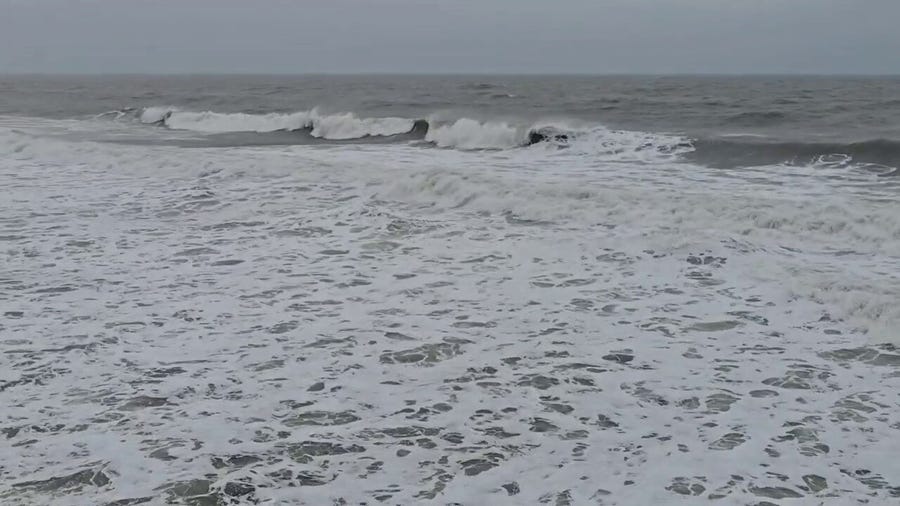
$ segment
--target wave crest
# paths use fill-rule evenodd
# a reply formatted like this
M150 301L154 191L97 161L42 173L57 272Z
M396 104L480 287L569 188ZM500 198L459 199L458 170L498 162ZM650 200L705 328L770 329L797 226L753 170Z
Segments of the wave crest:
M501 122L481 122L471 119L463 118L449 124L432 126L424 139L440 147L466 149L506 149L526 145L528 138L528 130Z
M287 113L252 114L244 113L198 112L163 106L134 110L110 111L99 116L116 119L136 116L140 122L173 129L209 134L249 132L257 133L294 132L307 137L298 142L325 141L405 142L420 141L436 147L466 150L504 150L538 145L550 148L568 148L570 153L599 156L607 160L648 160L678 156L701 165L722 168L780 165L866 167L879 166L884 174L895 175L900 163L900 141L879 139L848 143L792 142L751 135L729 135L692 139L681 135L609 129L601 125L591 125L576 121L543 121L535 123L465 118L442 119L436 115L423 119L392 117L362 117L352 113L323 114L317 109ZM777 113L744 113L744 116L769 120L777 117Z
M314 137L332 140L344 140L362 138L370 136L387 136L408 133L413 129L415 121L404 118L360 118L351 113L328 115L322 114L316 109L291 113L276 113L262 114L201 112L183 111L176 108L162 107L150 107L143 110L139 118L142 123L161 125L171 129L208 133L252 132L259 133L306 130Z

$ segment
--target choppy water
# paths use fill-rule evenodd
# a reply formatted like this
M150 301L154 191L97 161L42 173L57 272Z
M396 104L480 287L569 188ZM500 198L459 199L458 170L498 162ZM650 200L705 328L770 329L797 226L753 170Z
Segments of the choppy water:
M896 80L685 81L665 93L666 79L380 78L133 78L105 81L23 78L3 80L0 155L0 498L4 504L579 504L673 504L715 500L724 504L889 504L900 496L900 349L900 224L895 156L898 120L889 107ZM749 126L725 129L720 109L745 100L776 112ZM702 143L725 142L739 134L744 157L703 158ZM552 126L568 136L527 146L529 131ZM415 119L428 119L430 137L398 138ZM622 109L590 108L618 95ZM860 142L877 146L859 154L845 149ZM727 105L702 105L693 98L707 95ZM553 94L576 82L582 91ZM797 154L798 145L827 147Z

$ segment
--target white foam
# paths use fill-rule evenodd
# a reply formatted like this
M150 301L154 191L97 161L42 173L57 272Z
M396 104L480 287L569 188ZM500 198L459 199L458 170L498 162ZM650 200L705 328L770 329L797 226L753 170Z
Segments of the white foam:
M169 115L179 110L175 107L157 106L144 108L140 116L140 121L144 123L153 124L164 121Z
M310 112L301 112L289 114L278 114L278 113L259 115L240 113L194 112L184 111L174 111L163 120L166 126L173 129L207 133L248 132L270 132L282 130L295 130L307 127L313 121ZM152 114L149 118L156 118L158 114Z
M402 118L360 118L350 113L330 115L320 115L314 111L311 121L313 126L312 135L321 138L334 140L362 138L368 136L384 136L395 135L409 132L413 127L413 120Z
M369 502L384 493L391 503L414 504L434 490L440 503L540 504L567 495L573 503L666 504L724 494L726 503L751 504L764 500L752 490L788 488L810 500L890 502L890 491L871 476L897 477L895 399L899 381L896 352L858 347L897 337L900 243L895 196L860 173L826 178L834 168L714 170L677 161L670 150L685 149L677 137L599 131L578 138L565 150L549 145L503 151L434 150L404 145L202 149L75 142L41 136L47 125L11 126L0 127L0 181L11 197L1 200L5 301L0 356L12 357L0 376L9 437L0 450L2 462L15 462L0 477L0 500L11 503L98 504L145 496L160 504L174 482L209 477L215 489L236 481L258 486L246 502L331 504ZM55 492L19 485L86 469L103 470L110 481ZM348 411L360 418L327 426L289 422L301 414ZM313 440L358 447L359 453L293 454L290 449ZM817 496L803 483L814 473L830 486ZM213 466L233 455L259 458L240 465ZM134 406L137 396L166 398L166 404ZM695 486L685 497L669 490L680 480ZM512 498L501 486L515 481L522 490ZM840 364L823 354L852 351ZM296 486L300 473L322 486ZM736 435L743 439L732 449L719 444Z
M671 162L681 155L693 151L691 139L682 136L648 132L619 130L614 130L603 127L595 127L580 131L575 131L571 145L571 149L580 156L602 157L603 161L613 161L632 162L636 161L649 162Z
M313 136L326 139L339 140L378 136L394 135L409 132L413 126L413 120L401 118L360 118L351 113L336 114L332 115L322 114L316 109L285 114L280 113L260 114L205 112L185 111L169 107L150 107L143 110L140 119L143 123L155 123L162 122L171 129L207 133L252 132L261 133L279 131L290 131L309 128Z
M466 118L461 118L450 124L444 124L432 125L427 134L426 140L432 142L441 147L465 149L505 149L520 146L527 140L528 129L511 125L503 122L483 122Z

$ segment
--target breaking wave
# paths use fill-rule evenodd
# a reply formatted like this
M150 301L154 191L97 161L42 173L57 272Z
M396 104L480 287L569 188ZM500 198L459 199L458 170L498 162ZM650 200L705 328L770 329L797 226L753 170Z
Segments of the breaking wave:
M143 110L140 116L140 122L160 125L176 130L184 130L207 133L254 132L259 133L308 130L313 137L334 140L344 140L362 138L369 136L389 136L410 132L415 125L415 121L403 118L360 118L351 113L328 115L320 114L317 109L285 114L279 113L261 114L202 112L183 111L173 108L151 107Z
M528 132L509 123L499 122L481 122L471 119L463 118L451 123L430 127L424 140L431 142L440 147L467 149L501 149L518 147L526 143Z
M172 107L149 107L140 111L137 117L141 123L162 126L170 129L212 134L247 132L257 133L290 132L304 133L316 139L342 141L375 137L402 137L397 140L417 140L426 142L438 147L472 150L483 149L506 149L525 146L549 140L567 142L573 139L575 132L561 129L551 135L547 126L521 125L499 121L483 121L467 118L462 118L448 121L435 119L417 119L390 117L368 118L358 116L352 113L324 114L317 109L288 113L253 114L185 111ZM103 114L107 117L121 118L127 110Z
M289 139L284 132L295 134L298 143L341 141L416 142L429 146L467 150L503 150L539 145L562 148L585 154L635 154L678 155L689 161L707 166L725 168L778 165L836 165L872 165L894 169L900 166L900 141L881 139L843 143L820 143L786 142L755 136L723 136L697 139L673 134L616 130L575 121L518 122L507 120L482 120L470 118L445 119L441 118L362 117L352 113L324 114L317 109L287 113L252 114L247 113L195 112L172 107L149 107L141 110L127 109L105 113L100 116L118 119L124 116L136 117L141 123L206 134L243 133L268 134L281 131L280 140ZM765 119L772 119L776 114L765 113Z
M373 118L360 117L352 113L324 114L315 109L290 113L253 114L185 111L172 107L149 107L138 112L137 117L141 123L161 126L169 129L189 131L207 134L291 132L323 141L348 141L378 138L403 142L416 141L436 147L466 150L503 150L545 144L559 148L577 147L581 150L596 148L609 152L647 149L656 145L663 151L671 152L674 146L689 147L687 139L659 134L610 130L600 125L579 125L574 122L546 121L533 123L465 118L445 120L434 117L419 119L389 117ZM121 118L123 114L104 113L108 117ZM642 145L632 145L639 141Z

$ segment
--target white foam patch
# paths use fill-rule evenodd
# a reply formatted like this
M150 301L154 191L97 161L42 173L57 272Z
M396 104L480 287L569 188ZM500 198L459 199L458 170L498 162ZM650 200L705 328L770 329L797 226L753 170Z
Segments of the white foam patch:
M262 115L235 113L197 112L174 111L164 121L166 126L173 129L209 133L244 132L269 132L283 130L295 130L307 127L313 120L308 112L302 112L291 114L281 114L277 113Z
M3 243L0 402L4 409L0 502L12 504L103 504L123 500L334 504L342 502L505 504L566 503L665 504L722 498L726 503L856 501L887 504L900 494L896 453L900 352L872 345L900 326L892 301L900 299L900 236L893 188L875 175L837 166L714 170L678 162L669 151L683 148L676 137L597 132L601 144L479 152L386 146L196 149L61 141L43 137L48 125L0 121L0 184L11 197L0 200L0 239Z
M344 114L328 115L323 116L316 114L311 121L314 126L312 135L320 138L336 140L362 138L368 136L390 136L409 132L413 127L413 121L405 118L359 118L349 112Z
M162 122L170 115L178 111L178 109L173 107L159 106L147 107L141 113L140 118L141 122L151 124Z
M438 147L467 149L506 149L521 146L527 139L528 130L501 122L483 122L466 118L461 118L449 124L442 124L432 125L427 134L426 140L435 143Z
M597 127L587 130L574 132L571 148L578 156L602 157L603 161L636 162L671 162L676 160L678 156L693 151L692 141L688 138L681 136L656 133L618 130L613 130L601 127Z

